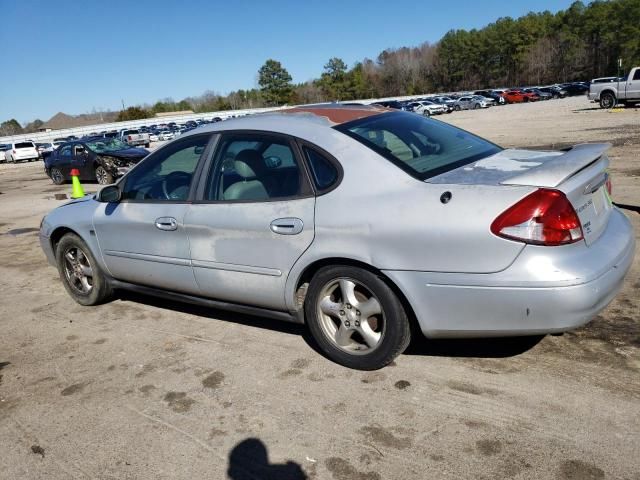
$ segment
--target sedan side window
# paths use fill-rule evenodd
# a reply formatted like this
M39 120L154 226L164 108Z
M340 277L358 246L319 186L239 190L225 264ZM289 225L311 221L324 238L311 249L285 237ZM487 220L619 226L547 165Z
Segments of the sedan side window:
M192 178L201 157L210 138L209 134L191 136L179 141L172 143L152 154L144 160L126 176L122 193L122 199L159 202L168 201L184 201L188 199Z
M59 155L64 157L68 157L72 156L72 149L71 145L68 145L61 148Z
M304 170L300 165L288 140L283 138L259 134L225 136L217 151L212 174L209 180L204 200L223 201L264 201L272 199L282 199L311 194Z
M336 167L325 157L315 150L307 147L304 147L303 149L311 170L313 180L317 188L317 190L321 192L330 188L338 179L339 173Z

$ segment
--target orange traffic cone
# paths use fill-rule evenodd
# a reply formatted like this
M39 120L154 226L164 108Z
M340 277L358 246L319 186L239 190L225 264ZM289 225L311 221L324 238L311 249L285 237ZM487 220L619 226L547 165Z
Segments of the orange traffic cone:
M79 169L72 169L70 173L72 177L72 191L71 198L81 198L85 196L83 188L78 178L79 174Z

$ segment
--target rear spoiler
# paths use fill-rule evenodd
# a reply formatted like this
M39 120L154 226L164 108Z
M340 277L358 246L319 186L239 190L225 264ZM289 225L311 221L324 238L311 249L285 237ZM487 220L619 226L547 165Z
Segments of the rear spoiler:
M546 157L539 157L534 160L542 164L520 174L504 180L501 184L508 185L520 185L525 186L534 185L542 187L552 188L556 187L564 181L600 158L612 145L608 143L593 143L589 144L578 144L563 154Z

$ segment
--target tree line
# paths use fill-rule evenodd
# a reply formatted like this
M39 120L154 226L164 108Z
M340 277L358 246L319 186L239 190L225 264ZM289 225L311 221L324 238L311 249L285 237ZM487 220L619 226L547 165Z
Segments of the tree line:
M435 45L426 42L418 46L383 50L375 60L366 58L349 67L341 58L335 57L328 60L320 77L303 83L293 84L291 76L281 63L270 58L258 71L258 89L236 91L224 96L211 92L183 100L196 112L368 98L400 96L433 92L549 84L572 81L584 81L603 76L617 76L619 58L622 62L622 74L640 63L640 0L597 0L587 4L577 0L568 8L554 14L548 11L527 14L516 19L504 17L480 29L448 31ZM155 113L156 106L144 113Z
M186 110L205 112L281 105L408 95L432 92L547 84L618 75L617 61L621 58L624 72L633 66L640 65L640 0L597 0L587 4L577 1L568 8L554 14L548 11L527 14L516 19L504 17L480 29L448 31L435 45L426 42L418 46L384 50L374 59L366 58L349 67L342 59L335 57L328 60L319 78L295 84L286 68L278 60L268 59L258 72L258 88L234 91L225 96L212 91L178 101L168 98L152 104L129 107L118 114L118 121L153 117L156 113ZM25 131L16 121L0 124L0 136ZM32 132L41 121L37 120L26 126Z

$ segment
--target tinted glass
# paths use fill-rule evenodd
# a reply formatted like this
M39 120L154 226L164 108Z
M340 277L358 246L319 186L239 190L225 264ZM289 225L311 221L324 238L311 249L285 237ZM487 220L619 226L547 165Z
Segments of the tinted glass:
M61 147L59 155L62 156L71 156L72 152L72 146L70 145L66 145L68 146Z
M304 150L305 154L311 169L313 180L318 190L325 190L333 185L337 181L339 174L337 168L326 158L315 150L305 147Z
M33 148L34 146L35 145L31 142L20 142L22 143L17 143L15 144L15 148Z
M246 134L229 136L223 139L217 151L214 163L215 167L209 179L209 183L205 196L205 200L230 201L262 201L295 197L309 192L304 180L304 172L300 167L289 142L278 137Z
M636 80L640 80L640 69L637 69L634 74L633 78L634 82Z
M122 194L123 199L157 201L185 201L188 197L193 174L209 140L210 135L198 135L173 143L149 156L126 176Z
M398 112L369 117L334 127L338 130L351 136L389 160L416 178L426 179L499 152L501 148L468 132L439 121L416 115Z

